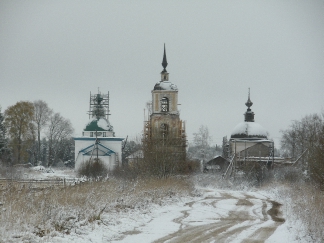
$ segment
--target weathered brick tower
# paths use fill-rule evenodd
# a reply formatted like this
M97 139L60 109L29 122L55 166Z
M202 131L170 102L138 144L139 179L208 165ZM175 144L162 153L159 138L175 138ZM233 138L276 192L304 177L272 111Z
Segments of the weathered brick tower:
M155 84L154 88L152 91L152 100L149 121L145 121L144 132L144 140L153 146L155 152L162 156L161 151L163 151L164 156L168 153L168 157L172 157L176 160L180 160L184 161L186 157L186 144L185 123L180 119L180 115L178 109L178 90L176 85L172 84L169 80L169 74L166 69L167 65L168 65L166 56L165 45L164 47L164 54L162 63L163 69L161 73L161 81Z

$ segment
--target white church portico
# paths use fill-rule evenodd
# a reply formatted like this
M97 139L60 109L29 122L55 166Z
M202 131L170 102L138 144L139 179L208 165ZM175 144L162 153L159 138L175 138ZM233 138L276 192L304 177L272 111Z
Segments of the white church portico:
M109 94L101 94L99 91L98 94L90 95L90 105L89 116L90 120L86 125L82 133L82 137L74 137L75 143L75 169L78 170L84 162L97 158L101 160L104 164L108 170L113 170L121 162L122 154L122 141L125 139L120 137L115 137L115 134L113 130L113 126L111 126L108 119L110 114L109 113Z

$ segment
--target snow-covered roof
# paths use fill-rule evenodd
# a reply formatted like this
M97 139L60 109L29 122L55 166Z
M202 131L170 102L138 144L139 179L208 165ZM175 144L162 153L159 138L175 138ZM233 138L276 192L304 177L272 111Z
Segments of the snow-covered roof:
M91 120L87 123L85 128L84 131L113 131L113 127L110 125L108 120L104 118L100 118L98 119L94 118L96 119Z
M235 126L231 134L231 138L254 138L252 137L261 138L267 138L268 134L266 130L259 124L254 122L242 122Z
M176 85L173 84L169 81L161 81L157 83L156 83L154 87L154 90L172 90L176 91L178 90Z

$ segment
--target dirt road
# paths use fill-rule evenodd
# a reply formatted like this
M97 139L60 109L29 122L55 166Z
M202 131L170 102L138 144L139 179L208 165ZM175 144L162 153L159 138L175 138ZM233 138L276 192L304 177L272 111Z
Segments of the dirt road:
M130 242L131 240L144 239L142 242L152 242L159 243L166 242L171 243L182 242L215 242L219 243L224 242L237 242L250 243L263 242L269 238L278 227L285 222L280 213L280 204L256 193L240 192L232 192L213 190L205 191L204 196L190 202L184 203L183 207L177 208L181 211L171 210L161 213L160 222L158 217L145 225L136 229L136 234L125 238L121 242ZM153 235L171 225L176 225L171 227L178 229L162 237L157 237L154 241L150 241L145 236ZM169 224L164 218L170 219Z

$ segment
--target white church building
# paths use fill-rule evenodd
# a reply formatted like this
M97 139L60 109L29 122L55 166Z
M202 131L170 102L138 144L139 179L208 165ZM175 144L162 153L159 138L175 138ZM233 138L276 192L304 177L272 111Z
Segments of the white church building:
M268 139L268 134L267 130L260 125L261 124L256 123L254 118L255 114L251 109L253 103L250 99L250 90L249 92L248 99L245 104L248 108L244 115L244 121L235 126L231 134L231 137L229 143L230 154L237 154L238 158L257 157L268 157L273 155L274 142Z
M122 155L122 142L125 138L117 137L116 138L113 128L110 124L108 119L110 114L109 113L109 94L101 94L99 91L98 94L90 95L90 105L89 116L90 120L86 125L82 133L82 137L74 137L75 143L75 169L78 170L81 166L81 165L87 161L92 160L97 158L101 160L107 168L108 170L112 170L121 163Z

